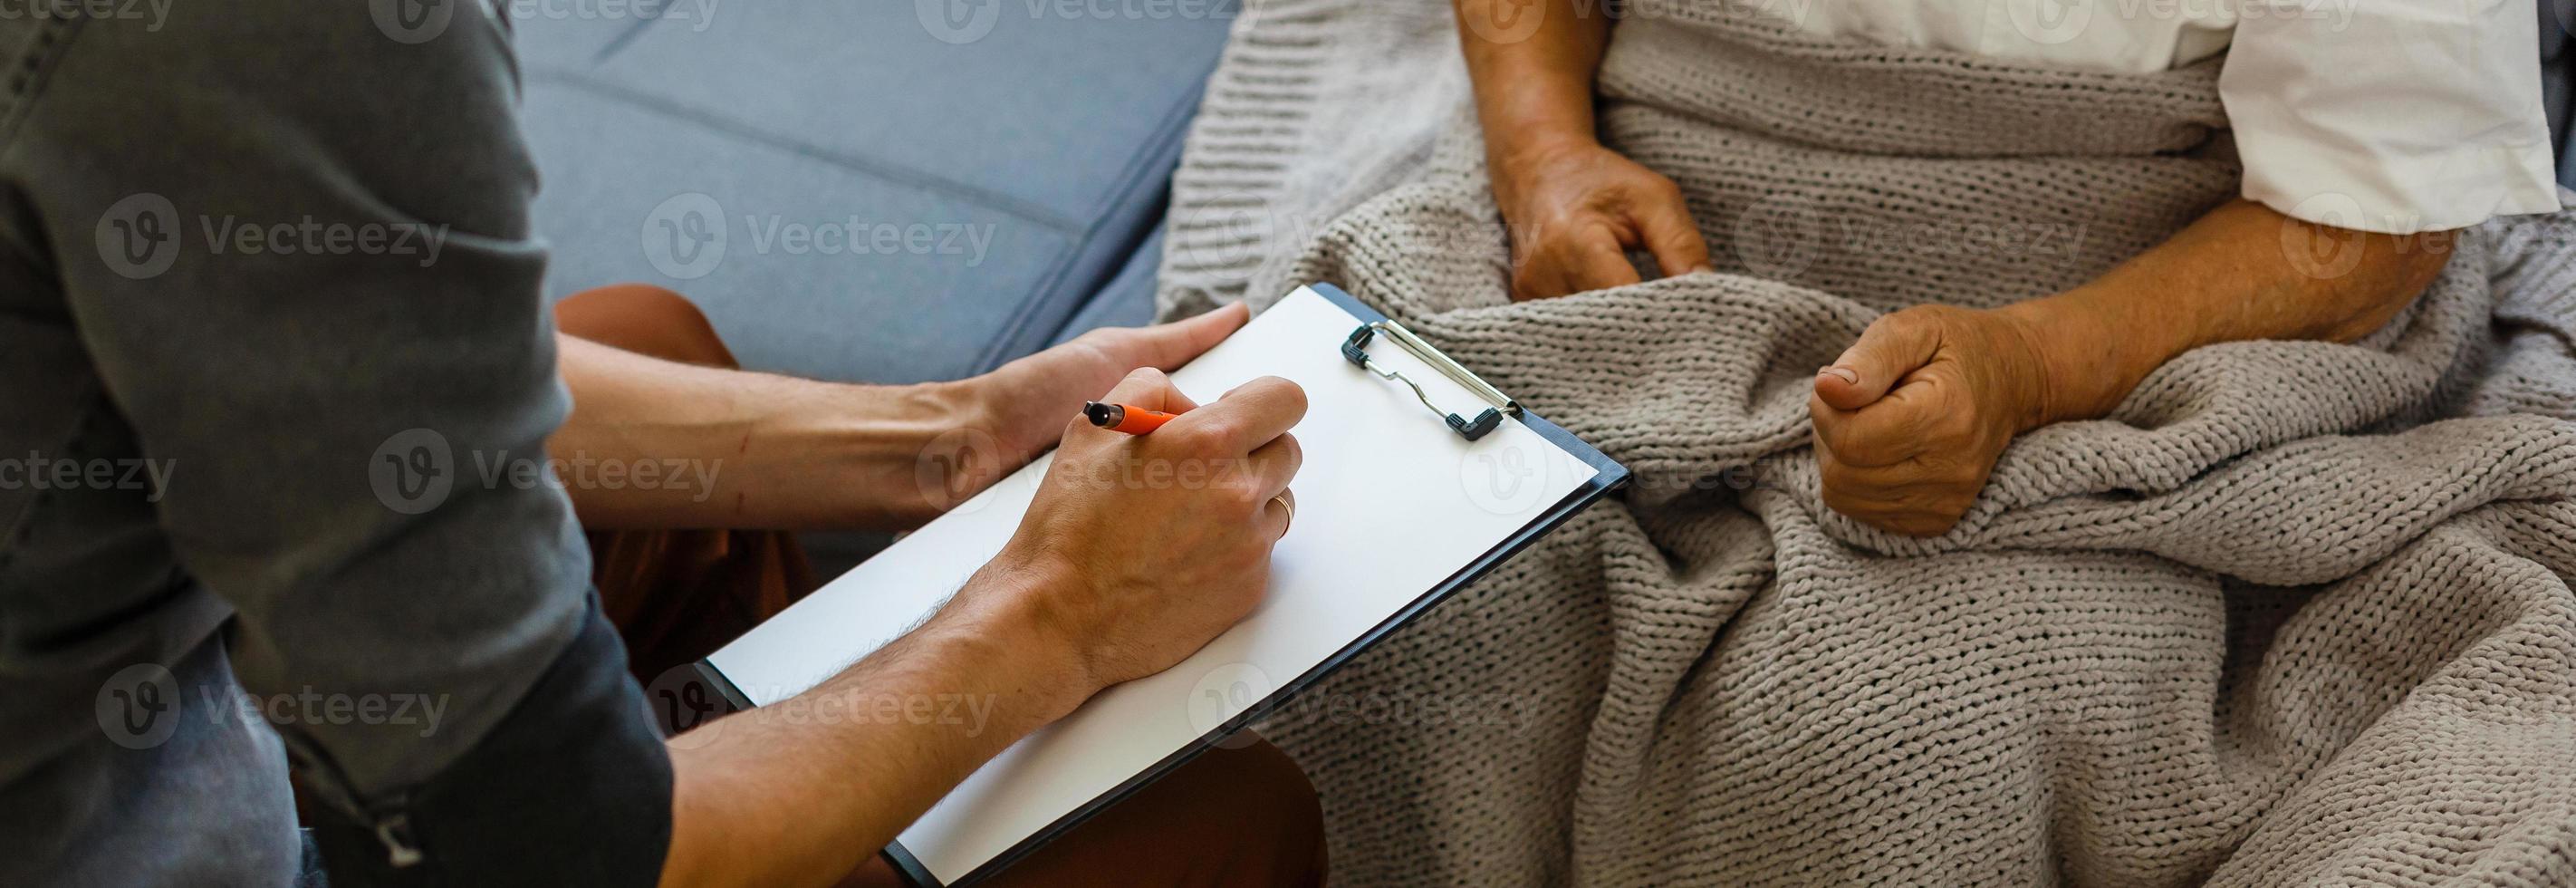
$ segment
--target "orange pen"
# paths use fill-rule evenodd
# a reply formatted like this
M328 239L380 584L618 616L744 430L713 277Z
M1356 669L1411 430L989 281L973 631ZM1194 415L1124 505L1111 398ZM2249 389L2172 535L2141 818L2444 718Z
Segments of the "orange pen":
M1140 435L1153 431L1178 415L1124 404L1093 402L1086 402L1081 413L1095 426L1122 433Z

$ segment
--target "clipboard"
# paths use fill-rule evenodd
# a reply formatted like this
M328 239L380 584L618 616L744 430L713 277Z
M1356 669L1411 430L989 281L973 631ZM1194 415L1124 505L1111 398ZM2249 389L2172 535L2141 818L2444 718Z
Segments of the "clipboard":
M1070 716L1032 735L986 765L882 852L909 882L923 888L961 888L982 881L1249 725L1279 710L1361 651L1398 630L1630 480L1628 470L1568 432L1534 413L1372 308L1331 284L1303 286L1217 348L1248 339L1230 358L1240 366L1251 349L1313 348L1319 351L1294 354L1311 380L1328 381L1347 403L1324 403L1311 384L1309 419L1296 430L1315 469L1318 444L1303 431L1324 410L1366 411L1367 432L1423 443L1436 434L1459 455L1497 447L1550 448L1546 472L1562 495L1511 511L1457 512L1481 527L1522 522L1416 594L1399 586L1373 590L1374 604L1393 608L1351 636L1293 637L1296 646L1328 652L1307 666L1303 656L1286 659L1302 667L1278 684L1246 694L1240 684L1229 688L1241 698L1205 704L1217 708L1182 730L1159 708L1179 704L1174 689L1201 660L1260 650L1261 633L1288 634L1298 624L1293 602L1272 615L1272 602L1172 670L1105 690ZM685 714L671 698L666 727L686 729L717 715L783 699L819 683L928 615L945 596L874 644L852 643L812 629L868 590L844 589L896 550L892 548L696 664L696 678L726 705ZM1118 759L1151 763L1111 770L1123 779L1060 772L1079 770L1085 741L1109 736L1122 725L1147 725L1134 730L1177 742L1164 752L1149 739L1121 745ZM1011 497L1013 480L1045 470L1046 457L951 511L989 536L999 524L1016 525L1020 510L984 507ZM1295 323L1304 335L1346 313L1349 326L1321 339L1277 343L1263 321L1284 309L1299 320L1278 320L1273 327ZM1299 528L1293 526L1274 560L1273 599L1297 580L1282 581L1282 565ZM897 544L898 548L925 536L962 537L946 515ZM1301 507L1311 522L1319 510L1300 472ZM1354 605L1330 620L1374 618L1376 611ZM1043 826L979 826L997 814ZM1324 353L1347 377L1328 377L1312 357ZM874 580L912 583L912 574L876 570ZM1455 538L1450 552L1483 544L1480 538ZM1175 372L1176 384L1218 352ZM1025 796L1014 795L1015 782L1042 784ZM1022 797L1038 800L1025 807L994 807ZM1407 569L1441 570L1446 565L1405 563ZM836 643L857 649L835 653L817 649ZM1132 718L1135 712L1154 713L1152 724ZM1307 610L1329 612L1340 603L1314 605ZM1266 661L1245 653L1244 667ZM1353 388L1350 379L1367 380L1368 390ZM959 839L960 831L992 832ZM1159 682L1158 697L1141 697ZM909 590L918 597L927 581ZM1095 706L1106 710L1085 721Z

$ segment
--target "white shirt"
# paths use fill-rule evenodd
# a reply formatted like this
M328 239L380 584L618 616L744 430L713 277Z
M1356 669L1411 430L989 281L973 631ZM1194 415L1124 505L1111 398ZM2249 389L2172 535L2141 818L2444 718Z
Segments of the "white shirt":
M2552 212L2560 208L2539 73L2538 11L2530 0L1768 0L1757 5L1822 36L1969 52L2014 62L2136 73L2180 67L2226 52L2218 85L2244 168L2243 195L2288 215L2321 224L2393 234L2468 227L2498 215Z

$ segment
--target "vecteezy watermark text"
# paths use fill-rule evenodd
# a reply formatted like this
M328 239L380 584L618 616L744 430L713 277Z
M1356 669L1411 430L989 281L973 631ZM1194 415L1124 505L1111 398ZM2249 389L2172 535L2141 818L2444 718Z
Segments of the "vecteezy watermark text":
M1360 692L1309 690L1259 714L1263 720L1327 725L1341 728L1388 725L1419 729L1459 730L1518 735L1526 734L1547 702L1541 695L1501 693L1433 693L1375 690ZM1203 734L1212 734L1242 719L1255 706L1279 690L1266 671L1248 662L1223 663L1201 674L1181 702L1191 726ZM1249 740L1238 731L1215 740L1218 747L1238 748Z
M515 22L542 21L658 21L686 27L693 32L704 32L713 21L718 0L504 0L495 4L484 0L368 0L370 13L380 33L401 44L423 44L446 34L456 19L459 6L470 10L469 15L487 15Z
M217 727L230 718L245 724L260 720L271 726L400 726L414 728L418 737L435 735L451 700L447 694L325 692L309 685L293 691L259 694L231 684L199 686L193 700L182 694L175 674L159 663L139 663L122 668L102 684L95 698L95 717L103 733L113 742L128 749L149 749L167 742L185 718L200 718Z
M427 738L437 731L450 700L446 694L374 694L322 693L309 685L294 693L256 694L234 686L229 695L213 688L202 688L199 695L213 719L221 716L226 705L243 721L264 720L274 726L307 725L385 725L418 726L417 736Z
M460 479L459 468L469 470L461 478L489 490L551 488L557 490L675 490L689 493L693 502L702 502L712 495L724 461L679 458L641 459L598 457L578 450L569 455L530 455L507 450L470 450L462 467L446 437L433 429L417 428L394 434L378 447L367 463L368 480L382 505L404 514L422 514L446 502Z
M723 461L674 458L632 460L595 458L580 450L567 457L549 457L543 460L514 456L508 451L491 452L477 451L472 454L478 476L487 488L507 487L527 490L549 485L558 489L677 489L692 492L692 502L703 502L711 493Z
M1952 221L1873 222L1850 217L1837 219L1846 255L1909 256L1913 255L2078 256L2086 233L2083 224L2066 222Z
M1105 21L1228 20L1249 16L1259 0L915 0L917 17L925 32L944 43L963 44L975 42L992 33L1006 7L1023 7L1030 20Z
M686 23L691 31L703 31L712 24L720 0L504 0L499 6L500 13L514 21L596 21L653 20L665 23Z
M175 459L114 458L75 459L49 456L34 450L22 456L0 457L0 490L30 489L42 491L95 490L145 490L147 501L158 502L166 491L175 470Z
M450 225L419 222L327 220L306 213L279 219L253 219L234 214L198 214L194 226L186 225L179 207L162 195L147 192L130 195L109 206L98 222L93 236L100 259L112 272L132 280L150 279L168 271L188 247L188 229L197 229L197 244L212 256L230 258L273 256L380 256L404 258L422 268L434 264L448 240Z
M743 220L751 238L749 244L755 253L777 252L792 255L967 255L967 267L981 265L997 227L990 223L895 223L862 221L856 214L842 220L813 223L789 221L776 215L765 218L746 215Z
M690 191L664 200L645 216L639 232L640 247L649 264L672 279L691 280L704 277L719 268L730 251L743 247L757 255L826 256L963 256L965 268L980 267L994 241L998 226L993 223L864 220L855 214L839 219L802 220L775 214L742 214L744 240L734 238L724 207L710 195Z
M0 21L23 20L117 20L146 22L143 30L158 33L166 22L174 0L0 0Z
M881 692L860 688L811 689L792 695L777 687L741 690L776 702L729 715L693 667L683 666L667 670L644 687L647 711L672 737L673 746L683 748L702 748L742 728L761 725L826 726L938 726L955 728L965 737L980 736L988 727L1002 699L997 694L953 692Z
M443 248L450 227L446 224L325 222L308 215L294 221L263 224L243 221L235 215L200 217L200 222L208 249L213 254L237 253L241 255L380 255L415 256L421 267L432 265Z

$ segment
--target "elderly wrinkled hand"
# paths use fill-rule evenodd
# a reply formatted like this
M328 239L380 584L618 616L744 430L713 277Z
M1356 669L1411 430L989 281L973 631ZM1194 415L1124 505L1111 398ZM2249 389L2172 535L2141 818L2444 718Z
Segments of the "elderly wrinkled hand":
M2013 436L2047 422L2048 376L2035 331L2024 320L1998 312L1943 306L1919 306L1880 317L1834 363L1818 371L1810 404L1825 505L1871 526L1910 536L1934 536L1951 529L1975 500L1995 462Z
M1544 298L1637 283L1642 279L1626 255L1631 248L1649 251L1665 276L1708 270L1708 248L1690 216L1680 189L1669 179L1586 138L1545 151L1533 151L1494 163L1496 201L1511 233L1513 256L1512 295L1515 300Z

